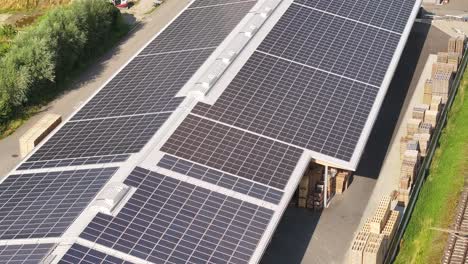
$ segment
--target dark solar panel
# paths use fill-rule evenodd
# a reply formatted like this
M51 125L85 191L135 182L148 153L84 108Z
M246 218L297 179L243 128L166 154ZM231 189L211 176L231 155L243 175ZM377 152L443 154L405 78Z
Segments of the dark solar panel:
M232 174L276 188L283 189L288 181L303 150L273 140L262 137L234 128L213 122L193 115L189 115L165 143L161 150L178 157L198 163Z
M342 76L374 85L380 86L389 66L401 35L381 30L318 11L296 5L292 5L282 17L258 48L258 50L267 53L287 59ZM267 67L272 65L264 65Z
M59 167L74 166L94 164L100 164L118 162L125 162L128 158L130 156L125 154L123 155L99 156L83 158L70 159L52 160L48 161L26 162L20 165L20 166L17 170L39 169L44 168Z
M255 198L276 204L280 203L283 193L283 192L273 188L229 174L219 171L175 157L170 155L164 155L158 164L158 166L176 172L217 185L221 187L233 190L237 192L251 196Z
M17 174L11 175L0 184L0 239L40 238L49 237L57 237L61 235L91 201L109 179L115 172L117 168L104 168L102 169L94 169L25 174Z
M153 172L140 168L136 168L124 183L138 188L120 212L114 217L99 213L83 232L80 237L154 263L248 263L255 249L271 218L274 211L215 192Z
M185 11L168 27L140 53L140 55L161 53L162 52L179 51L184 50L206 48L211 47L216 48L227 36L254 5L256 1L252 1L226 5L214 6L202 8L189 9Z
M196 0L190 7L190 8L194 8L205 7L215 5L224 5L235 4L241 2L256 2L256 0Z
M98 93L74 116L72 120L128 115L166 111L174 111L184 98L173 98L177 93L192 76L209 56L214 49L208 49L173 53L148 56L136 57L120 72Z
M54 244L26 244L22 245L12 245L0 246L0 264L33 264L42 263L43 258L45 257L54 246Z
M100 157L106 155L116 155L134 153L139 151L156 132L168 117L171 113L159 113L157 114L151 114L135 116L88 120L84 121L68 122L29 158L28 162L90 157ZM96 158L95 163L100 163ZM47 164L42 166L47 167Z
M295 3L301 4L348 18L356 20L399 33L403 32L416 0L383 0L361 1L326 0L295 0Z
M289 61L256 52L244 66L213 106L200 103L194 108L193 113L197 114L286 142L325 154L345 160L350 159L378 92L377 88L312 69ZM191 152L184 150L187 154Z
M66 253L58 263L61 264L132 264L132 262L125 261L116 257L112 256L84 246L77 244L73 244L72 246Z

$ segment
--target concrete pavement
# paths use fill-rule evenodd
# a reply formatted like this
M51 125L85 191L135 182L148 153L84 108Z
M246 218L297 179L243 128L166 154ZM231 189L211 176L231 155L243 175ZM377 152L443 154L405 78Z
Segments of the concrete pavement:
M23 134L46 113L56 113L61 115L64 120L68 118L74 111L94 93L146 43L150 40L184 8L190 2L186 0L167 0L154 12L147 15L125 39L120 42L115 48L108 52L78 78L65 93L52 102L47 106L38 114L29 120L14 133L8 137L0 141L0 178L6 176L20 162L18 141L21 135Z

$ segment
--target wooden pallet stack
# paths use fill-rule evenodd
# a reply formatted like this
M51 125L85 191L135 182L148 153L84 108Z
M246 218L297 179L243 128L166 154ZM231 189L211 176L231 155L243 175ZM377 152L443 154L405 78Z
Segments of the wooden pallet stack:
M442 103L446 104L447 98L448 100L449 89L452 83L453 78L453 74L452 72L444 71L437 71L433 78L432 95L433 96L441 96L442 98Z
M351 245L350 262L354 264L378 264L383 263L388 247L388 242L392 239L398 224L398 212L390 209L392 197L385 195L379 203L375 213L367 219L365 223L358 232Z
M458 69L458 67L461 58L459 54L455 52L449 52L448 55L447 64L452 65L453 69L451 70L454 74Z
M449 37L448 46L448 52L456 52L456 48L457 38L455 37L451 37L450 39Z
M23 158L29 154L34 148L36 146L61 123L62 120L60 115L54 114L46 114L32 127L24 134L20 137L19 141L20 149L20 156Z
M421 157L425 157L427 154L427 148L430 140L431 134L429 133L420 133L422 132L413 135L413 139L418 141L420 150L420 153Z
M424 115L426 110L429 110L429 105L425 104L420 104L413 107L412 118L422 120L420 121L424 120Z
M418 119L411 118L407 123L407 136L408 136L412 137L414 134L418 132L419 125L421 124L422 120Z
M447 63L448 59L448 53L446 52L438 52L437 55L437 62L442 63Z
M432 133L432 129L433 127L431 123L422 122L419 127L418 130L418 134L430 134ZM413 136L414 138L414 135Z
M425 116L424 123L428 123L433 127L435 127L437 123L439 115L439 111L432 110L428 110L427 112L426 110Z
M299 188L298 190L299 194L298 203L298 207L302 208L306 208L307 206L307 200L309 196L309 174L308 176L307 174L303 176L299 184Z
M454 63L453 60L448 60L448 62L447 63L437 62L432 65L431 77L433 79L437 72L451 72L453 73L457 71L458 63ZM452 57L449 58L453 58L453 54L452 53Z
M348 187L349 180L350 176L351 173L348 171L341 171L339 172L338 172L335 178L336 178L336 186L335 193L338 194L342 194Z
M463 53L465 45L466 37L464 36L458 36L456 40L456 43L454 52L458 53L460 57L464 54Z
M424 85L424 89L423 102L425 104L431 104L432 97L433 83L432 79L427 79Z
M432 96L430 106L430 110L439 112L441 110L442 102L442 97L438 96Z
M407 149L407 145L409 141L411 141L413 138L413 136L402 136L400 140L400 159L403 160L404 156L405 153Z

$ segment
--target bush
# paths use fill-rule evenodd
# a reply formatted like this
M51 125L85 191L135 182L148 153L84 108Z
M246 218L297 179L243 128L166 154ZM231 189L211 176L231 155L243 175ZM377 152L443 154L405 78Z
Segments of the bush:
M39 103L47 95L56 92L56 88L74 75L80 69L104 51L128 30L128 26L124 23L119 11L106 0L77 0L68 6L57 8L49 12L36 24L15 37L7 51L0 59L0 126L4 128L6 124L26 106Z

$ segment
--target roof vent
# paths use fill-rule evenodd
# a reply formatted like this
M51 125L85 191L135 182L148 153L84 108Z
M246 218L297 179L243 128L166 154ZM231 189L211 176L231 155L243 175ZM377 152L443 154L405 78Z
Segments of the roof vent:
M273 9L269 6L266 6L261 9L263 10L260 10L259 14L264 18L268 17L271 13Z
M252 25L252 24L248 26L243 32L245 36L250 38L254 35L258 28L256 25Z
M122 202L127 200L126 198L130 197L130 193L131 187L127 186L122 183L111 183L104 188L97 197L95 201L91 207L98 210L99 212L104 213L109 215L113 215L118 207Z

